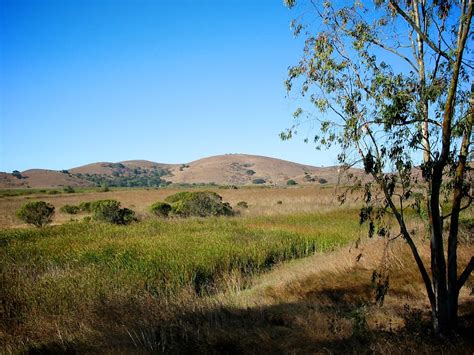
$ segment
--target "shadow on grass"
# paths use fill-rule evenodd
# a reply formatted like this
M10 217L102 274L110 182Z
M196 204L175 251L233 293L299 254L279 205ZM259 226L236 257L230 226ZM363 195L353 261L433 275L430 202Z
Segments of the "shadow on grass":
M409 320L409 313L405 327L396 330L388 331L381 328L368 327L366 316L371 312L375 312L381 308L369 305L370 293L366 284L353 287L341 288L310 292L301 301L251 308L218 307L214 309L187 311L165 320L145 321L140 316L146 310L130 309L137 317L130 317L121 322L123 331L108 333L104 328L102 333L105 345L97 346L79 343L69 344L53 343L29 350L31 354L48 353L118 352L159 353L247 354L264 353L280 354L295 353L419 353L471 353L474 349L474 300L462 304L460 308L461 314L458 334L450 339L441 339L434 337L430 330L429 314ZM117 306L108 308L106 304L96 311L103 323L118 322L122 314L123 308Z

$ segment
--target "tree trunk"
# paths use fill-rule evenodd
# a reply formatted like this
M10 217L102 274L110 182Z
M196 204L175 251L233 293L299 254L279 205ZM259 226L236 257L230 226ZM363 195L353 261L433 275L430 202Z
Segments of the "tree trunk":
M437 334L446 335L452 331L452 322L457 319L457 311L458 295L461 284L452 277L453 271L457 266L456 254L457 236L457 223L459 215L459 208L453 207L452 222L454 217L455 228L450 230L450 241L454 250L448 257L448 263L450 263L450 284L454 283L448 293L447 282L446 262L444 256L442 223L443 219L439 206L440 189L443 179L443 171L449 160L452 136L452 120L455 108L456 93L465 45L468 35L473 12L473 5L470 0L465 18L461 20L458 36L458 44L456 58L453 63L453 73L445 105L442 123L441 153L434 165L431 186L432 193L430 202L431 212L430 218L431 228L431 237L432 279L436 302L436 309L433 316L434 329Z
M446 278L446 263L444 255L443 239L442 234L441 212L439 206L439 197L442 178L442 167L436 165L433 172L431 191L430 208L429 212L431 239L430 243L431 249L431 265L433 289L435 296L435 305L433 315L433 327L436 334L445 334L448 330L448 302Z
M457 250L458 238L459 216L461 209L461 204L463 196L463 184L465 177L465 172L469 150L470 142L472 131L472 127L474 123L474 84L471 84L471 100L464 130L463 137L460 149L454 182L454 191L452 203L451 220L448 241L448 300L449 322L451 330L457 328L457 316L459 291L462 286L460 279L458 282L457 271Z

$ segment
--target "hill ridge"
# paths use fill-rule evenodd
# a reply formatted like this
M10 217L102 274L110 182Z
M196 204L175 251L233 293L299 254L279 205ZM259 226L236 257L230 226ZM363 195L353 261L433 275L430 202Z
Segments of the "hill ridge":
M59 171L48 169L29 169L20 173L21 177L16 174L0 173L0 188L24 187L39 188L70 186L94 186L106 183L111 186L161 186L172 183L179 184L255 185L262 184L283 186L292 180L297 184L315 184L334 183L339 180L339 166L320 167L294 162L274 157L237 153L205 157L182 164L170 163L162 163L144 159L126 160L115 162L95 162ZM351 173L363 174L361 169L351 169Z

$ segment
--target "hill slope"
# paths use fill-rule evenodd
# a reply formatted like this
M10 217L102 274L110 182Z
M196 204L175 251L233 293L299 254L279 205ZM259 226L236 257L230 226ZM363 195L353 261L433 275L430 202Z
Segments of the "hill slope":
M328 182L333 183L337 182L338 176L338 167L321 168L268 157L242 154L227 154L200 159L178 167L180 168L172 167L171 172L172 176L164 178L175 183L208 183L242 185L250 184L259 179L264 180L266 184L286 185L287 181L291 179L300 184L307 183L318 183L320 179L324 179Z
M256 184L279 185L286 185L288 180L294 180L299 184L337 183L340 179L338 167L316 167L268 157L242 154L227 154L200 159L186 164L165 164L144 160L123 161L118 163L104 162L94 163L70 169L62 172L40 169L28 170L20 173L23 178L19 179L11 174L0 173L0 188L27 187L54 187L71 186L75 187L84 186L96 186L104 181L111 186L159 186L171 183L187 184L212 183L223 185L249 185ZM352 173L363 175L362 171L358 169L352 169ZM341 181L345 181L344 177Z
M91 182L69 173L43 169L32 169L21 172L21 178L18 178L11 174L0 172L0 188L39 188L62 187L70 186L75 187L81 187L94 186Z

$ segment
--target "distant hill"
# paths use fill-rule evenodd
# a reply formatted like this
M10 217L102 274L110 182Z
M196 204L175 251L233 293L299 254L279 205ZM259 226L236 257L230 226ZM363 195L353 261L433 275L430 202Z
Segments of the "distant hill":
M298 184L321 184L343 182L347 181L346 177L340 176L338 167L316 167L268 157L242 154L227 154L200 159L186 164L166 164L143 160L122 161L117 163L105 162L94 163L61 171L38 169L23 171L16 174L0 173L0 188L15 188L28 187L32 188L96 186L106 182L109 186L163 186L171 183L182 184L251 185L257 184L276 185L286 185L289 180L293 180ZM351 169L351 173L360 176L364 174L361 169Z
M306 165L269 157L240 154L227 154L200 159L187 164L171 168L171 176L166 179L175 183L193 183L197 182L208 183L239 185L253 184L263 180L265 184L280 185L286 185L288 180L294 180L299 184L307 184L324 182L331 183L337 182L338 178L338 167L329 167L325 168Z
M33 188L64 187L68 186L77 187L82 187L93 186L93 184L88 181L69 173L43 169L32 169L21 172L21 177L16 177L12 174L0 173L0 188Z

